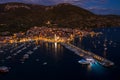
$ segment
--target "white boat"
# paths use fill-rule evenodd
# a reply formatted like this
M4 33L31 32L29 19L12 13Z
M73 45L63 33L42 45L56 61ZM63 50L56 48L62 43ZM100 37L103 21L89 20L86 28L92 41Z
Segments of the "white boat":
M39 48L37 46L33 48L33 50L37 50Z
M31 55L33 52L32 51L28 51L27 54Z
M19 53L23 50L19 50L15 53Z
M106 46L104 49L105 50L107 50Z
M44 62L43 65L47 65L47 62Z
M82 59L78 61L78 63L88 65L90 64L90 62L83 59Z

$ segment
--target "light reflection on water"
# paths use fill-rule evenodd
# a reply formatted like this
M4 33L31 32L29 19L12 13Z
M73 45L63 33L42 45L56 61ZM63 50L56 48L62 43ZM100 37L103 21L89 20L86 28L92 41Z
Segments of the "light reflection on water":
M87 70L90 71L92 70L92 64L91 64L87 66Z
M93 73L93 71L96 75L99 74L104 74L105 71L106 73L106 69L101 65L97 62L93 63L88 64L90 65L82 65L83 68L87 68L86 69L88 73Z
M57 43L56 42L54 43L55 49L55 55L57 52ZM59 48L58 47L58 49L59 49Z

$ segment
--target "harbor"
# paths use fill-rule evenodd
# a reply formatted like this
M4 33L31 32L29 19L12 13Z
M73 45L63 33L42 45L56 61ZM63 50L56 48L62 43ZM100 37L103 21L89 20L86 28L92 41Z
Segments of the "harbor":
M106 59L91 52L86 51L73 45L69 43L61 43L62 45L71 51L72 51L79 56L84 58L85 59L92 58L96 60L97 62L106 67L109 67L114 65L114 63L113 62Z
M61 80L65 78L69 78L70 79L75 77L78 79L87 80L92 78L92 80L114 80L120 76L116 76L119 71L119 50L120 44L119 42L120 38L117 38L117 35L115 35L111 34L111 36L106 36L102 35L95 37L84 37L80 43L74 43L71 41L72 44L65 42L54 42L55 38L54 36L52 39L54 41L50 42L47 38L46 41L45 41L41 39L34 39L26 41L14 43L8 43L1 45L0 50L0 66L1 72L0 76L1 80L6 80L10 79L15 80L24 80L43 79L49 78L55 80L57 80L59 76ZM107 50L105 49L106 54L102 53L104 52L104 48L107 48ZM103 31L102 32L104 33L102 28L99 32ZM111 28L111 32L115 31ZM115 33L120 31L117 29ZM106 33L107 31L104 30ZM93 57L96 56L98 57ZM103 67L106 66L108 67ZM99 75L99 79L98 78Z

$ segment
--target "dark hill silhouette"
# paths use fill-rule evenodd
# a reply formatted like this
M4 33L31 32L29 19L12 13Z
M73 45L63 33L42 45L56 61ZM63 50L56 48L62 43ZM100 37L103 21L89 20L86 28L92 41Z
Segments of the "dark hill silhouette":
M60 4L51 6L38 5L32 4L28 4L12 2L10 3L0 4L0 31L8 31L13 32L24 31L30 28L30 27L37 26L46 26L46 22L48 21L52 22L51 23L50 27L69 27L73 28L78 27L83 29L88 28L94 28L112 26L120 26L120 16L110 15L99 15L93 14L93 13L89 11L71 4L65 3Z

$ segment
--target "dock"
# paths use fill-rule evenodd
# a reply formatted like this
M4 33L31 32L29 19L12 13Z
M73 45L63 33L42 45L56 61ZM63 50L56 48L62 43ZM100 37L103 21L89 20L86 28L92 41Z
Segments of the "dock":
M114 65L114 63L112 61L108 60L105 58L100 56L88 51L86 51L78 47L73 45L74 44L68 43L61 43L61 45L62 45L66 48L72 51L79 56L82 57L86 59L86 58L90 58L91 57L92 58L102 65L106 67L109 67Z

